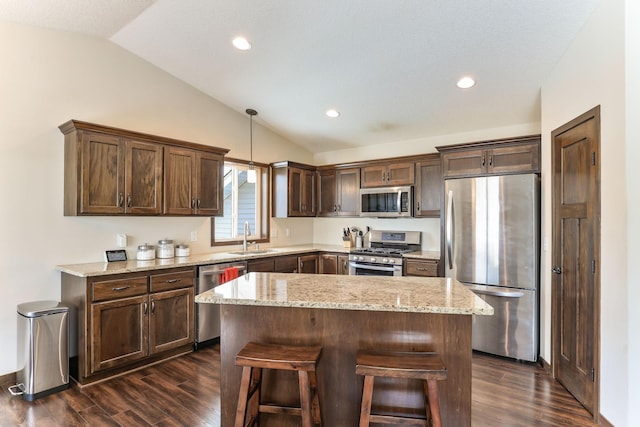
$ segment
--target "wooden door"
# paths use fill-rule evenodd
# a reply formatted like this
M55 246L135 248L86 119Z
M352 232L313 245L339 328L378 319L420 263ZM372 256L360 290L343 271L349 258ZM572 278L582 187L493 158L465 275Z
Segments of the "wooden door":
M311 255L298 256L298 272L301 273L316 274L318 271L318 256L315 254Z
M163 169L162 165L163 149L161 145L131 140L127 140L125 144L125 212L132 214L157 215L162 213L162 183Z
M302 203L302 212L304 216L316 216L316 182L315 180L316 176L314 171L303 170L303 180Z
M80 214L115 214L124 213L124 178L125 174L124 153L124 145L121 139L117 137L98 133L84 132L82 138L82 172Z
M303 184L303 176L304 170L297 168L288 168L288 216L303 216Z
M194 287L186 288L150 294L149 341L149 355L189 344L194 343Z
M91 336L90 341L91 363L91 373L110 368L126 365L134 361L145 358L148 354L148 297L145 295L91 304Z
M333 254L321 254L319 257L319 269L318 274L337 274L338 270L338 260L337 255Z
M323 170L318 172L318 216L333 216L337 215L338 207L336 196L337 190L337 172L333 169L328 170Z
M441 202L444 190L442 177L441 164L439 157L434 157L433 159L417 162L415 166L416 172L416 182L414 200L415 198L415 217L440 217Z
M222 189L223 163L223 156L216 154L204 152L196 152L195 199L195 211L198 215L215 216L219 216L223 214L223 194Z
M414 162L406 162L402 163L392 163L388 165L387 172L387 179L385 185L397 186L408 185L414 185L415 175L414 166Z
M552 208L553 224L552 237L553 245L552 260L553 264L552 283L552 360L554 376L597 418L598 411L599 358L600 246L600 170L599 151L600 143L599 106L552 132L553 203Z
M360 196L359 192L360 188L360 168L353 168L351 169L339 169L337 172L337 211L339 216L358 216L360 213Z
M349 275L349 262L348 255L338 255L338 273L336 274L343 275Z
M194 180L196 165L195 151L188 149L184 149L172 147L165 147L164 154L165 171L164 176L164 213L171 215L191 215L194 211L196 202L195 197L195 184Z

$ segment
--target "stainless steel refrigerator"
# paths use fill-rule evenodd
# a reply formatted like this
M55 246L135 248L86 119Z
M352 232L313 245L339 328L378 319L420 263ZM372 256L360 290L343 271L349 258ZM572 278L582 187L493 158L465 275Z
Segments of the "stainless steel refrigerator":
M444 232L445 276L455 278L466 285L477 295L494 308L494 316L473 316L473 349L526 361L536 361L538 357L539 334L539 177L535 174L523 174L457 179L446 179L445 184L445 228Z

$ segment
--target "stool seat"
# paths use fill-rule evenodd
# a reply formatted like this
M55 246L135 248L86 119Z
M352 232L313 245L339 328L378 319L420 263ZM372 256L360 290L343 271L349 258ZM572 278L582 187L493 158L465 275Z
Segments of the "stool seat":
M447 370L439 355L432 352L396 352L366 351L362 350L357 352L356 363L356 374L364 376L364 382L359 427L367 427L370 423L393 424L427 426L430 420L433 427L441 427L441 422L437 381L447 379ZM426 418L413 418L400 416L371 414L371 409L374 381L374 377L380 377L421 380L423 383Z
M243 368L236 415L235 427L240 427L257 425L260 413L296 415L302 417L302 427L311 427L313 423L317 424L321 422L315 370L322 350L321 346L305 346L272 344L249 342L237 353L235 363ZM263 403L260 398L262 383L262 369L271 369L293 371L298 371L298 377L300 397L300 406L285 406Z

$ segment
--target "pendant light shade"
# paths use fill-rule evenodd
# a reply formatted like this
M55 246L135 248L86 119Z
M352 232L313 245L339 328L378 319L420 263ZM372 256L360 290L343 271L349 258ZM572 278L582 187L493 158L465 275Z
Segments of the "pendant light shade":
M256 110L252 109L246 109L246 113L250 116L250 159L249 168L247 174L247 183L256 183L256 173L253 162L252 157L252 130L253 116L258 114Z

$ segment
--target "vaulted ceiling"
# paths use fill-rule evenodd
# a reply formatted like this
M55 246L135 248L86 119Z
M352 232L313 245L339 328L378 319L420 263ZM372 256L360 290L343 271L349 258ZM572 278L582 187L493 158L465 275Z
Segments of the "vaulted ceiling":
M106 38L243 114L246 108L258 109L257 122L314 152L506 126L540 122L540 89L545 79L600 1L594 0L331 0L316 1L277 0L0 0L0 19ZM230 43L235 36L245 36L253 46L249 51L236 50ZM476 85L464 91L455 86L458 78L469 75L476 79ZM324 112L332 107L341 113L337 118L328 118Z

